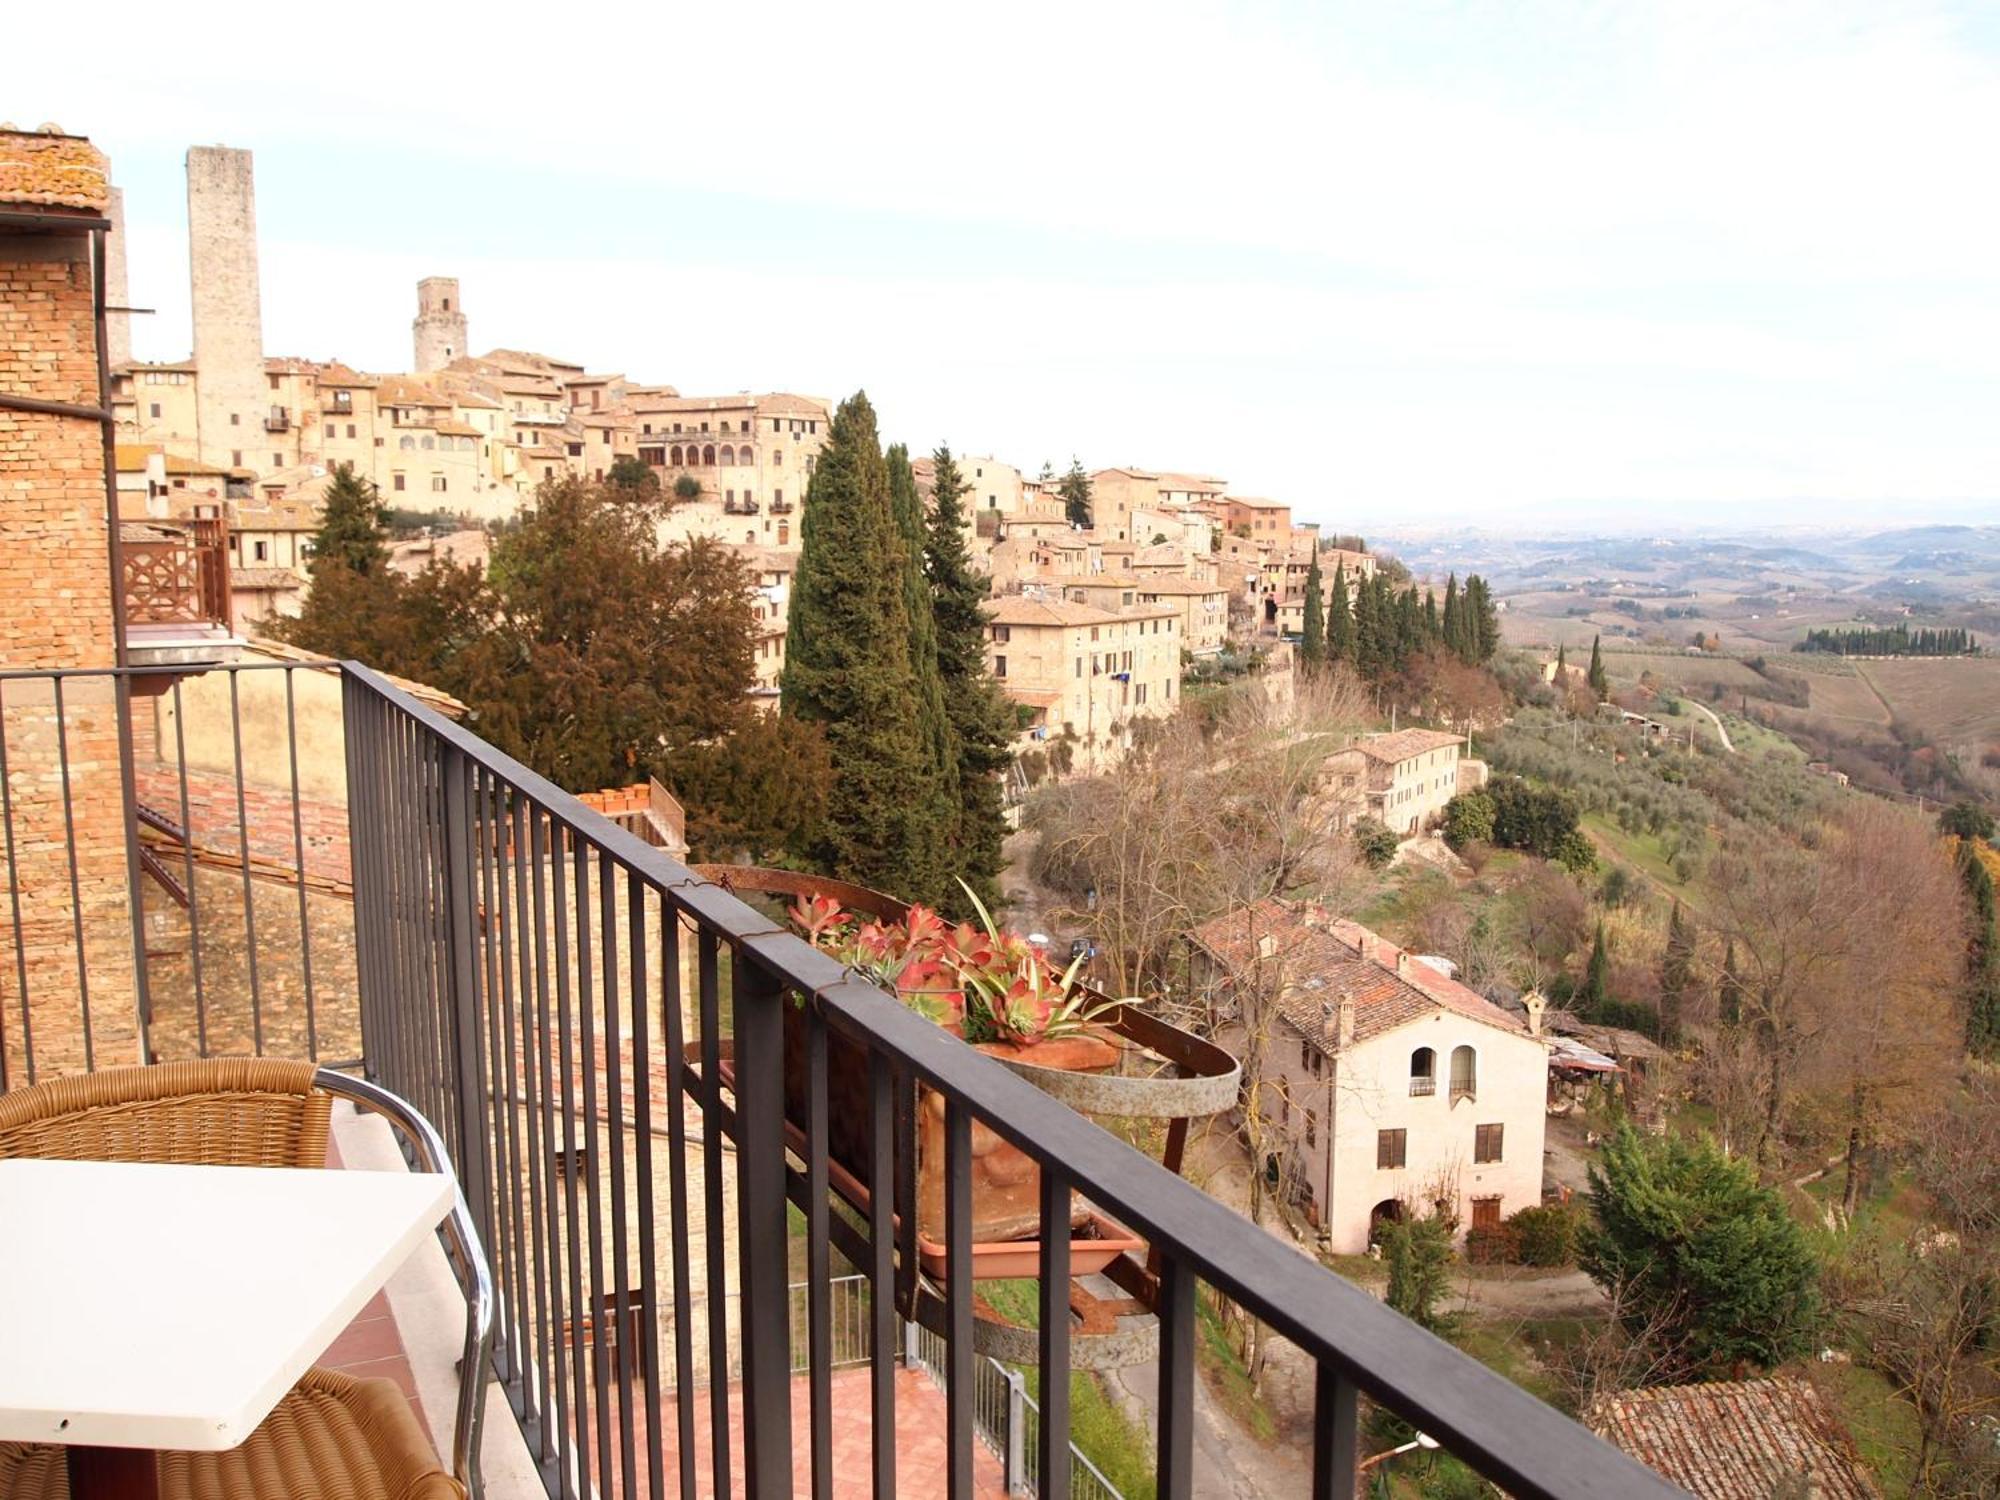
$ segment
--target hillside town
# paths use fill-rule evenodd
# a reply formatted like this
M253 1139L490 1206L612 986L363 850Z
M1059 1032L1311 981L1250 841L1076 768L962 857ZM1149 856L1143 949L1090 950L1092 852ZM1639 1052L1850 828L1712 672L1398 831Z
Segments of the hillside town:
M449 1183L416 1208L305 1196L330 1248L257 1304L225 1181L185 1178L200 1295L263 1313L224 1415L166 1416L173 1371L68 1428L92 1387L28 1344L33 1295L0 1291L0 1494L574 1494L823 1493L870 1475L877 1495L1974 1495L2000 1483L1995 1317L2000 969L1994 817L1971 778L1945 805L1869 792L1694 675L1521 634L1509 601L1475 568L1415 568L1351 530L1326 495L1242 495L1220 474L907 447L869 399L766 390L706 394L562 355L487 344L480 285L437 274L416 283L407 370L359 370L333 350L267 351L252 153L220 145L185 150L191 354L137 360L117 165L84 135L0 127L0 1217L46 1214L34 1274L57 1278L82 1238L144 1247L144 1228L102 1207L153 1193L145 1168ZM48 1185L17 1171L56 1160L131 1174ZM400 1210L395 1247L357 1238ZM152 1315L127 1309L142 1364Z

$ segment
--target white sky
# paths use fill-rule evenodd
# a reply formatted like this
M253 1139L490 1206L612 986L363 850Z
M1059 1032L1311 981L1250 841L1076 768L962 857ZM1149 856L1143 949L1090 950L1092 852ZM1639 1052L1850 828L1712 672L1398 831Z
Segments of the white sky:
M0 115L89 134L110 154L127 198L141 357L181 357L188 349L182 151L216 140L256 151L267 350L403 368L418 276L459 275L475 346L529 346L697 393L750 388L872 394L889 437L1040 463L1135 464L1213 472L1335 526L1806 524L2000 519L2000 7L1814 0L1237 6L1047 4L977 7L916 6L115 6L91 71L7 68ZM81 14L17 6L0 27L0 59L78 56Z

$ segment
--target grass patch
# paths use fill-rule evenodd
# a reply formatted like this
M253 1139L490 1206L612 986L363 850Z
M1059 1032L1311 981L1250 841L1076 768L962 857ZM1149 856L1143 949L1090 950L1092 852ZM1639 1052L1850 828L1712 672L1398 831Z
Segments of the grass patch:
M1128 1500L1153 1500L1156 1493L1152 1446L1149 1436L1134 1425L1095 1373L1073 1372L1071 1379L1071 1441ZM1038 1328L1038 1283L1033 1280L998 1280L979 1283L978 1291L995 1311L1021 1327ZM1040 1401L1040 1372L1034 1366L1019 1367L1029 1395Z
M1676 890L1685 889L1687 884L1674 872L1663 837L1647 832L1625 832L1611 815L1600 812L1589 812L1579 818L1579 824L1597 844L1619 862L1637 870L1658 885Z
M1917 1415L1910 1402L1898 1394L1887 1377L1859 1363L1815 1365L1811 1379L1851 1433L1860 1456L1879 1479L1886 1495L1910 1495L1914 1482L1914 1457L1919 1441Z
M1199 1338L1197 1343L1198 1361L1208 1377L1211 1391L1239 1425L1253 1434L1259 1442L1269 1444L1277 1438L1277 1425L1271 1413L1254 1392L1249 1372L1236 1352L1220 1315L1206 1298L1197 1298Z

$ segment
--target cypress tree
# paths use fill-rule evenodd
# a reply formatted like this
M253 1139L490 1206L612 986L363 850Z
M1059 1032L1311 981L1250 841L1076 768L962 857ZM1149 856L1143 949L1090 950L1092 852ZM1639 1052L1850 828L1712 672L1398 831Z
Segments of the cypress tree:
M1609 698L1608 675L1602 661L1600 636L1594 636L1590 661L1587 671L1587 681L1592 691L1601 702Z
M823 827L804 855L824 873L898 895L907 894L910 872L928 866L937 831L913 790L928 787L929 746L912 706L918 690L910 659L912 633L905 589L903 541L892 506L887 467L878 442L875 413L863 392L841 403L809 484L801 529L802 549L793 583L780 711L790 718L822 724L835 778Z
M1441 620L1442 639L1445 646L1462 657L1464 653L1463 620L1458 583L1454 572L1449 575L1443 604Z
M1601 920L1597 924L1592 948L1587 963L1582 992L1586 1016L1597 1010L1609 998L1608 981L1608 949L1604 925Z
M1331 661L1344 661L1352 664L1354 653L1354 623L1343 562L1337 562L1326 609L1326 656Z
M911 787L911 799L922 806L935 835L919 850L902 888L908 899L937 903L953 886L949 877L958 816L957 769L938 658L938 638L931 589L925 567L926 525L906 445L895 444L885 454L892 510L902 542L901 568L905 610L910 622L910 659L916 690L911 706L920 726L926 752L926 775L922 785Z
M1566 673L1566 647L1559 643L1554 682L1560 690Z
M1972 839L1960 838L1957 858L1972 910L1972 934L1967 951L1968 1010L1967 1047L1975 1056L1989 1059L2000 1054L2000 922L1996 922L1995 884Z
M1692 988L1695 950L1693 929L1677 899L1672 908L1662 961L1660 979L1660 1007L1663 1036L1670 1041L1678 1036L1682 1016Z
M1006 831L999 778L1010 762L1015 710L987 669L985 652L987 580L973 569L963 527L962 497L966 488L948 446L934 452L934 498L925 551L936 629L936 649L954 755L958 808L950 874L964 879L991 911L999 906L998 876ZM955 907L959 894L954 881L946 894L946 904Z
M357 474L350 463L337 465L324 500L309 571L315 574L328 567L339 566L366 577L386 569L388 554L383 529L387 514L373 482Z
M1302 661L1308 669L1316 669L1325 663L1326 657L1325 623L1322 604L1321 572L1318 556L1315 551L1306 577L1301 652Z
M1726 943L1718 994L1718 1008L1721 1022L1731 1026L1741 1023L1743 988L1738 970L1733 940Z
M1426 644L1435 644L1441 639L1441 624L1438 603L1434 589L1426 586L1423 613L1423 631Z
M1500 630L1497 612L1488 584L1481 575L1468 575L1462 606L1471 664L1478 665L1490 659L1500 644Z
M1414 584L1395 598L1395 653L1393 663L1395 669L1399 671L1422 645L1421 616Z

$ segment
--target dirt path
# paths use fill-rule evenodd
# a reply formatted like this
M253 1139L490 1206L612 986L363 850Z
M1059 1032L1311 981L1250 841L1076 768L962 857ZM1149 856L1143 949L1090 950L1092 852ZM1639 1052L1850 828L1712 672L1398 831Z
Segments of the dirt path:
M1682 700L1709 719L1715 730L1725 752L1733 754L1737 751L1727 731L1719 717L1708 707L1691 698Z
M1864 665L1858 661L1854 663L1855 674L1866 687L1880 708L1882 715L1880 723L1885 730L1893 728L1896 716L1892 707L1875 682Z

